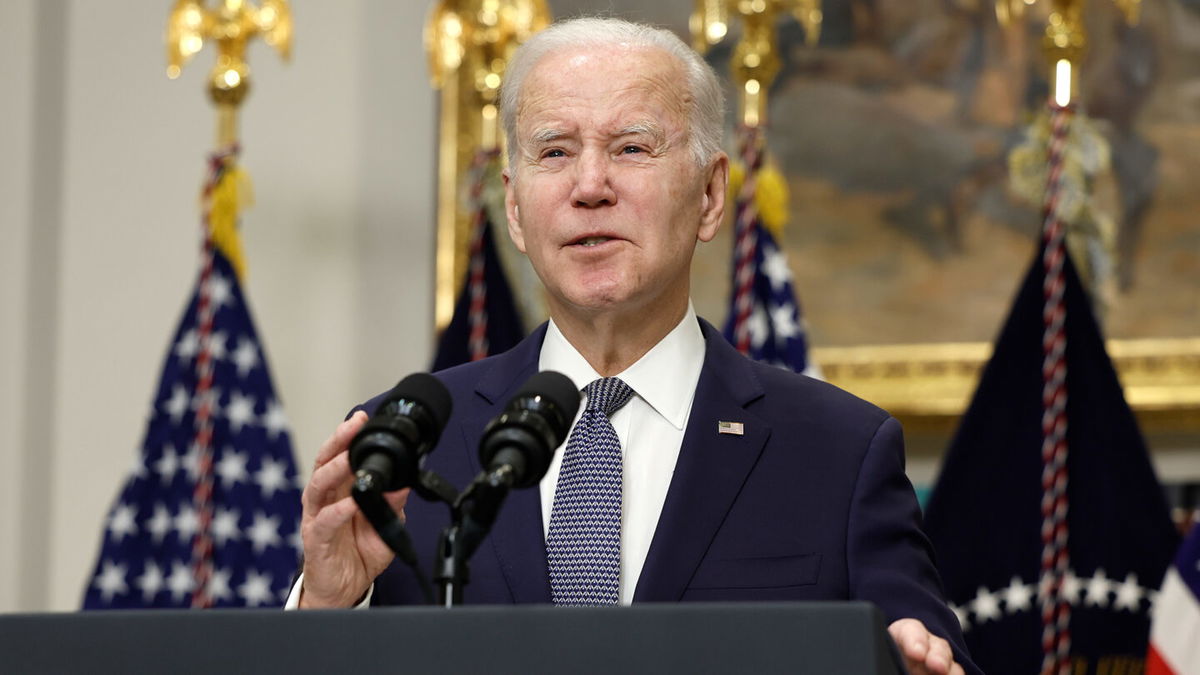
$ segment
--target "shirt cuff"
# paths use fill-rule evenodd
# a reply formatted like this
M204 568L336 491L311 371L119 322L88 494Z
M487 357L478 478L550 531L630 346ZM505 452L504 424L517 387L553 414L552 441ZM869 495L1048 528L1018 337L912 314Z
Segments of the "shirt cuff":
M304 575L301 573L294 584L290 592L287 600L283 608L285 610L294 610L299 609L299 604L303 583ZM369 607L371 598L373 594L373 583L366 592L362 600L352 608L355 609L366 609Z

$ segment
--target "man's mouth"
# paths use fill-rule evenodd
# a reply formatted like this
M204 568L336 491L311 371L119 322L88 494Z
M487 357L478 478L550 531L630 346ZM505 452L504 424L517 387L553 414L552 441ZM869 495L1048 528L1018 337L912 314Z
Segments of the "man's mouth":
M609 241L610 237L598 236L594 236L592 237L586 237L575 242L576 245L587 247L591 247Z

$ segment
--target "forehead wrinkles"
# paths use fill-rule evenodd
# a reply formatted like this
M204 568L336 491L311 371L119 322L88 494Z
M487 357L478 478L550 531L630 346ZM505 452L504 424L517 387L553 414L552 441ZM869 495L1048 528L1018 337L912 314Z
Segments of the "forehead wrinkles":
M517 126L522 141L536 140L533 135L544 138L552 132L568 131L562 125L568 122L573 126L580 121L614 133L635 124L658 121L665 131L686 132L691 97L680 83L684 77L683 68L669 55L651 50L626 51L615 54L598 50L547 55L535 66L522 87L517 108ZM581 120L571 112L584 112L586 118Z

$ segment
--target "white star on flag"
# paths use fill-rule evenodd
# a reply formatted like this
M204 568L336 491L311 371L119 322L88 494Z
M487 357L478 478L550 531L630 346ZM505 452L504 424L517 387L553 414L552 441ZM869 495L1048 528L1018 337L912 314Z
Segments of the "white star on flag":
M1112 582L1106 578L1105 572L1102 568L1098 568L1087 584L1086 589L1087 596L1086 603L1089 606L1106 607L1109 602L1109 594L1112 588Z
M171 575L168 578L166 583L174 601L177 603L181 602L184 597L194 589L194 578L191 568L181 562L174 562Z
M215 311L227 304L231 304L233 300L232 295L232 286L229 280L219 273L213 273L209 280L209 286L210 300Z
M251 541L255 552L260 553L269 546L275 546L281 544L281 538L279 534L279 518L272 516L267 516L259 511L255 515L253 524L246 534Z
M255 418L254 409L255 401L251 396L246 396L236 391L231 394L230 400L225 409L224 414L230 425L231 430L236 434L241 431L242 427L253 422Z
M109 531L112 535L115 541L120 541L125 537L135 534L138 530L135 519L136 511L133 506L126 504L119 504L114 510L110 517L108 527Z
M181 466L185 471L190 482L195 483L199 475L200 449L194 443L185 455L181 459Z
M777 292L783 289L784 285L792 281L792 275L789 267L786 258L778 248L773 246L764 247L764 259L762 267L763 274L770 280L772 288Z
M226 343L227 338L224 332L216 331L209 335L208 341L208 350L211 356L214 361L224 360L227 354Z
M180 385L177 385L173 388L171 398L164 403L164 410L170 417L173 423L179 424L188 408L190 401L188 394L185 388Z
M771 314L772 324L774 328L778 339L786 339L799 334L799 327L796 321L794 307L790 305L781 305L772 309Z
M147 603L151 603L156 595L164 587L165 579L162 571L156 563L152 560L148 560L145 565L143 573L134 583L141 589L143 600Z
M244 379L259 363L258 350L253 341L243 337L239 339L238 348L233 352L232 361L236 365L239 377Z
M220 460L215 464L215 471L220 478L222 487L228 489L238 482L245 482L249 477L247 469L248 454L240 453L232 448L226 447Z
M259 471L255 473L255 478L260 487L265 498L269 498L277 491L284 489L289 484L286 475L287 465L283 462L277 462L271 458L264 457Z
M104 561L103 569L96 579L95 584L105 599L110 601L115 595L125 593L128 589L125 579L126 573L126 565Z
M1135 613L1139 608L1142 595L1142 590L1138 583L1136 574L1131 572L1126 575L1125 579L1116 589L1116 596L1113 605L1113 610L1127 610Z
M190 329L181 335L179 340L174 347L174 353L176 357L183 361L189 360L195 356L199 349L199 341L195 329Z
M755 303L747 324L752 348L760 348L766 341L770 333L770 328L768 316L763 307L760 303Z
M160 544L170 530L172 523L172 519L168 510L162 503L156 504L153 516L146 522L147 530L152 536L155 545Z
M255 570L248 570L244 583L238 587L238 593L246 602L246 606L251 607L268 604L273 601L271 589L271 576L267 574L261 574Z
M219 546L225 545L228 541L239 538L240 534L238 523L240 515L237 510L221 507L217 507L211 531L214 538Z
M1028 584L1024 584L1019 577L1014 576L1007 588L1003 589L1002 593L1004 598L1007 612L1011 614L1021 611L1027 610L1031 608L1031 597L1033 594L1033 587Z
M162 457L154 464L155 473L160 476L164 484L169 484L173 479L178 467L178 458L175 450L171 445L164 446Z
M267 409L261 421L266 428L268 433L268 437L273 440L286 430L287 426L287 419L282 408L277 401L271 400L267 405Z
M998 620L1002 615L997 597L986 588L980 586L976 597L971 603L972 610L975 615L976 621L980 623L984 623L990 620Z
M175 530L178 532L179 542L190 543L197 531L199 526L198 516L194 508L189 505L183 505L174 520Z
M228 569L219 568L213 570L208 583L207 590L209 596L215 601L230 600L232 597L232 591L230 587L231 573Z

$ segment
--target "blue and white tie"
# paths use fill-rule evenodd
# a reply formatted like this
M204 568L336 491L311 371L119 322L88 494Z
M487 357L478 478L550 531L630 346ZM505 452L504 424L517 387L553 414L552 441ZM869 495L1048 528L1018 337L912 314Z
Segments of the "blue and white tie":
M546 544L552 599L555 604L584 606L617 604L619 598L620 544L622 505L622 454L620 442L608 418L633 396L633 390L619 378L604 378L591 382L585 389L587 401L585 410L571 433L566 447L553 501Z

